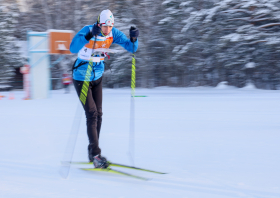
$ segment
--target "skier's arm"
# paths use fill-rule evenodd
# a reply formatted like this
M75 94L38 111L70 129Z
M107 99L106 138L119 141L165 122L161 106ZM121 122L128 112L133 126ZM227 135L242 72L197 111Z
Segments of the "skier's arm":
M133 53L133 43L129 40L131 39L128 39L124 33L119 30L115 28L113 28L113 43L119 44L120 45L128 51L132 53ZM135 43L134 41L134 52L136 52L138 48L138 41L137 39Z
M91 26L90 28L90 26L86 26L82 28L75 36L72 41L70 45L70 49L71 53L78 53L81 48L82 50L82 48L85 44L89 43L89 42L86 38L85 36L89 34Z

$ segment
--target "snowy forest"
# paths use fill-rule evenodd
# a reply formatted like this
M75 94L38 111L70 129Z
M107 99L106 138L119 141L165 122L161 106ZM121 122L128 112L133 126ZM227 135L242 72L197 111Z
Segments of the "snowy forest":
M100 12L105 9L109 9L113 12L115 19L115 27L122 31L128 36L130 26L135 25L140 30L139 47L136 53L136 86L150 88L160 86L185 87L204 86L216 86L219 82L227 81L230 86L243 87L249 82L253 83L259 89L280 89L280 0L113 0L109 1L101 0L97 1L89 0L0 0L1 4L0 12L1 24L0 34L1 42L0 46L1 52L0 87L12 83L15 68L21 66L26 62L26 58L20 56L16 45L17 41L26 41L28 31L38 31L43 32L49 29L73 30L77 33L83 26L95 23ZM131 54L123 50L123 52L112 55L110 60L106 60L106 70L104 76L103 87L130 87L131 63ZM75 53L67 57L58 64L51 68L53 78L59 78L65 70L69 71L76 57ZM53 62L58 59L58 55L52 55L51 58ZM111 46L115 49L120 49L120 46Z

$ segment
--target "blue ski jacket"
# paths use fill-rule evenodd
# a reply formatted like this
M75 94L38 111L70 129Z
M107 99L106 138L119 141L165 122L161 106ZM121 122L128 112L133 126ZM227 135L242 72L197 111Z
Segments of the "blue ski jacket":
M90 74L90 78L88 78L89 72L87 72L89 61L91 57L93 45L94 45L95 37L88 41L87 41L85 37L92 29L93 25L89 25L82 28L74 37L70 45L70 49L71 53L78 53L78 57L75 63L73 71L73 79L80 81L93 81L98 79L103 76L104 68L104 57L106 57L106 52L99 56L101 62L93 62L92 70ZM96 38L95 49L99 48L103 48L108 49L111 45L115 43L120 45L129 52L133 53L133 43L128 39L124 33L117 29L118 28L113 27L112 31L105 37L101 32ZM134 44L134 52L136 52L138 47L138 39ZM87 75L87 78L84 77Z

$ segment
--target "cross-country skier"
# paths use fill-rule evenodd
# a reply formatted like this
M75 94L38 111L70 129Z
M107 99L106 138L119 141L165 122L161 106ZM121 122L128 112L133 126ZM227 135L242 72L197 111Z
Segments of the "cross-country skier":
M88 25L84 27L76 34L71 43L70 50L73 53L78 53L78 57L73 66L73 83L84 109L86 117L87 131L89 141L88 150L88 154L89 160L93 162L95 168L107 168L107 159L101 156L101 150L99 146L99 138L102 120L102 77L104 70L104 58L108 55L105 53L96 56L100 58L101 62L89 62L92 55L92 48L96 49L99 48L109 48L111 44L115 43L120 45L128 51L134 53L138 47L138 42L137 38L139 35L139 30L132 26L129 31L130 35L130 39L127 38L123 32L114 27L114 16L110 10L103 10L99 16L97 22L92 25Z

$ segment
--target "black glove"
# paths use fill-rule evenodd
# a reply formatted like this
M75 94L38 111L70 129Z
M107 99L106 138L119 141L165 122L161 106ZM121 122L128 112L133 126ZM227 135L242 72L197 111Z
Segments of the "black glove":
M131 27L129 31L130 31L130 38L131 42L136 42L137 38L139 35L139 31L136 27L132 26Z
M91 31L85 36L86 40L88 40L88 41L94 36L96 36L100 34L101 32L101 28L96 24L94 24Z

